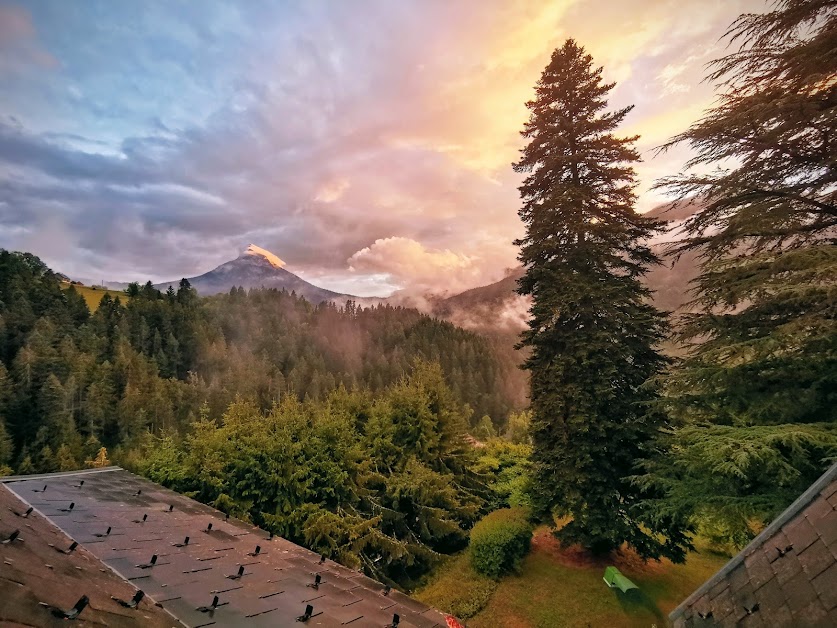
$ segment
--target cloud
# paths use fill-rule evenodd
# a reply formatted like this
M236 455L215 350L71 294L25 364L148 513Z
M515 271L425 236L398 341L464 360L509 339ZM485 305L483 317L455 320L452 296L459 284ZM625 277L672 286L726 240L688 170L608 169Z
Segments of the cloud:
M391 237L376 240L373 244L354 253L348 260L349 269L354 272L367 273L383 273L391 277L396 285L419 293L425 290L437 288L442 285L454 293L473 286L483 273L475 258L449 250L429 250L419 242L405 237Z
M316 194L313 200L325 203L332 203L338 200L342 197L344 192L348 189L350 185L348 179L344 178L340 178L329 182L322 186Z
M56 58L41 46L37 39L37 34L30 13L23 8L15 5L0 5L0 75L16 74L26 72L33 66L43 68L56 68L59 64Z
M618 7L604 0L485 0L476 11L472 1L256 3L242 7L212 0L190 5L151 1L142 3L107 3L97 10L65 3L34 4L30 11L0 4L0 244L4 247L28 247L62 272L113 279L163 280L203 272L235 256L252 241L286 259L290 270L343 292L384 293L413 283L421 290L458 290L501 278L504 269L517 263L513 241L523 230L517 216L519 176L509 168L523 142L518 133L527 115L525 104L553 48L574 35L604 65L607 78L623 80L613 93L613 107L636 103L625 131L643 133L640 148L648 160L638 167L644 192L654 177L678 169L682 153L651 159L650 148L690 123L711 94L699 81L709 44L743 8L761 6L756 0L673 2L634 0ZM30 57L25 71L3 72L6 63L19 64L11 50L47 50L61 65L44 67ZM39 231L64 234L64 248L20 235ZM657 200L645 191L640 206L650 208Z

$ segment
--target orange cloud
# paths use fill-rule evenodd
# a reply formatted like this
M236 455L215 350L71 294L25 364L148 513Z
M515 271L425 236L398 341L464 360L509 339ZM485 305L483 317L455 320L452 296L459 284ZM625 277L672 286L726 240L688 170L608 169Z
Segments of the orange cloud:
M340 199L344 193L350 186L348 179L344 178L339 178L328 182L321 187L313 199L320 202L331 203Z
M361 249L348 259L350 271L362 273L384 273L390 276L395 284L416 292L429 291L437 291L442 284L447 292L458 292L474 285L484 274L478 258L473 257L446 249L428 249L418 241L403 237L391 237L377 240L370 246Z

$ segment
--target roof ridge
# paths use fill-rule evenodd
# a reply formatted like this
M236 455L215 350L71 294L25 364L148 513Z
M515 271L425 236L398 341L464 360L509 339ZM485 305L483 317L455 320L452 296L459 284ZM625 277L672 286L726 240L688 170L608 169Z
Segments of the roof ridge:
M86 475L96 473L125 470L118 466L109 466L100 468L86 469L82 469L74 471L56 472L50 473L8 476L4 476L0 477L0 484L22 481L40 479L45 479L65 477L70 477L80 475Z

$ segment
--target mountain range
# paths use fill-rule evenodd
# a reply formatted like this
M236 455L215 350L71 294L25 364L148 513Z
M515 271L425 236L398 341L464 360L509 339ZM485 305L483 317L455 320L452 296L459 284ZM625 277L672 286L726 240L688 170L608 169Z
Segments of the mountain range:
M524 328L528 315L529 299L516 293L517 281L523 274L523 267L510 269L504 278L497 282L481 287L477 287L444 299L427 299L429 305L426 309L435 316L448 320L462 327L478 331L501 331L516 332ZM645 277L646 283L653 292L655 306L666 311L678 312L686 309L690 300L689 284L698 274L698 254L690 252L682 255L676 262L664 258L662 264L651 268ZM652 249L663 258L667 244L682 238L681 227L686 220L700 209L700 205L693 203L681 203L675 206L663 205L650 211L647 215L664 221L667 227L666 232L652 242Z
M240 256L198 276L187 279L200 295L205 296L229 292L232 287L242 287L246 289L271 288L293 292L313 303L332 301L339 304L351 299L365 305L384 303L413 307L454 323L461 327L479 331L516 332L523 328L528 315L529 300L516 293L517 281L524 274L521 267L509 269L503 279L488 285L473 288L452 296L397 294L388 298L364 298L332 291L310 283L286 269L284 260L268 251L251 243ZM654 293L654 303L662 309L672 311L682 310L689 300L688 283L698 275L696 254L685 254L675 264L669 260L650 270L645 279ZM667 234L651 244L658 254L663 254L666 243L678 239L681 224L699 208L691 202L671 209L666 206L656 208L647 214L667 221ZM157 283L156 288L165 291L170 286L177 288L180 280ZM115 289L124 289L128 284L107 281L108 286Z

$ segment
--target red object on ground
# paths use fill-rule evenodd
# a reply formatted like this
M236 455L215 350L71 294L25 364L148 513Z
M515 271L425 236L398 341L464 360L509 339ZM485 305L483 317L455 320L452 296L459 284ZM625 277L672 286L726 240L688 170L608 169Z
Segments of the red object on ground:
M461 623L454 617L449 615L445 616L448 628L465 628L465 626Z

